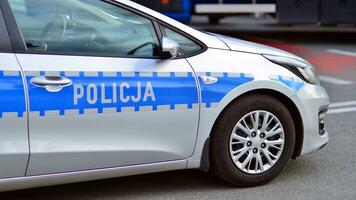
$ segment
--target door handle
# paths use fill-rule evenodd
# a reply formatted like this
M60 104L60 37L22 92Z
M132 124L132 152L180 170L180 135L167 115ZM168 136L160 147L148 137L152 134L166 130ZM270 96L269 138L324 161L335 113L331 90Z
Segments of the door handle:
M56 92L60 91L65 87L70 86L72 83L73 82L69 79L65 77L57 76L36 76L38 77L34 77L30 80L31 84L37 87L44 87L47 91L52 92Z

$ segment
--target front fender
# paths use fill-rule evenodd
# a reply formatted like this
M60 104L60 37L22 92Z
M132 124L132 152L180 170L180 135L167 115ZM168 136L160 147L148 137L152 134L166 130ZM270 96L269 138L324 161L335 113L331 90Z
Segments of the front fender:
M255 80L243 84L234 88L227 93L225 95L219 102L210 107L202 107L200 117L200 121L196 145L193 155L188 159L187 168L200 168L202 164L202 158L206 158L204 160L205 163L207 156L203 154L205 154L207 149L206 145L208 145L206 142L209 137L215 123L220 115L229 104L242 95L251 92L261 90L268 90L280 93L289 98L296 104L300 105L297 98L290 98L294 96L298 92L282 83L270 80ZM204 91L202 91L202 98L204 102Z

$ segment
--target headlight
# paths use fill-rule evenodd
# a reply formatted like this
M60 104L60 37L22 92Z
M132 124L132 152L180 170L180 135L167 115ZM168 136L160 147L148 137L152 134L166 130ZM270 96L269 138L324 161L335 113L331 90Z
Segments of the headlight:
M309 62L286 57L271 55L262 55L266 58L272 62L280 65L288 69L305 81L312 84L320 84L320 82L318 74L315 69Z

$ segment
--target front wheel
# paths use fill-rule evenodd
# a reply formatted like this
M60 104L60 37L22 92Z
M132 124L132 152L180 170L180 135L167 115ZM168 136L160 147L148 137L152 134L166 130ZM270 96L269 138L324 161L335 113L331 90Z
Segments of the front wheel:
M295 129L293 119L285 105L275 98L269 95L261 94L256 94L243 97L232 103L222 115L215 125L212 133L211 140L210 156L211 160L211 169L215 175L229 183L238 186L255 186L264 184L276 177L284 167L292 155L294 149L295 137Z

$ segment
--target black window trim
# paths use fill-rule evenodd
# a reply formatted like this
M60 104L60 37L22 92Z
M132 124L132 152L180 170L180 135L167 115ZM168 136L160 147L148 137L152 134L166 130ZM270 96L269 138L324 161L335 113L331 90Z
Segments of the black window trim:
M12 46L13 52L22 52L26 51L26 46L20 31L18 27L12 12L10 8L10 6L7 0L0 0L0 6L3 13L4 20L7 27L8 32L10 39L11 44Z
M162 26L163 26L187 38L195 43L201 47L202 48L198 51L188 54L184 54L181 52L182 55L181 55L176 58L187 58L192 57L196 55L200 54L206 51L207 50L207 46L202 42L189 34L188 34L181 30L173 26L162 21L159 21L159 28L162 35L165 35L164 31L162 30Z
M11 44L9 35L7 29L2 12L1 5L0 6L0 42L1 46L0 53L13 53L13 50Z
M122 55L118 56L112 55L97 55L90 53L73 52L69 53L61 52L30 52L28 51L19 27L17 24L9 3L8 0L0 0L0 6L3 11L4 18L8 31L13 52L19 54L42 55L52 55L75 56L100 57L124 58L141 59L161 59L161 56L126 56ZM160 20L154 17L136 9L128 6L116 1L112 0L100 0L106 2L124 9L150 20L154 28L160 47L163 35L163 33L161 29L161 25L167 27L188 38L192 40L198 44L202 47L201 51L196 52L188 55L183 55L174 59L186 58L194 56L199 54L207 50L207 46L202 42L196 38L175 27Z

